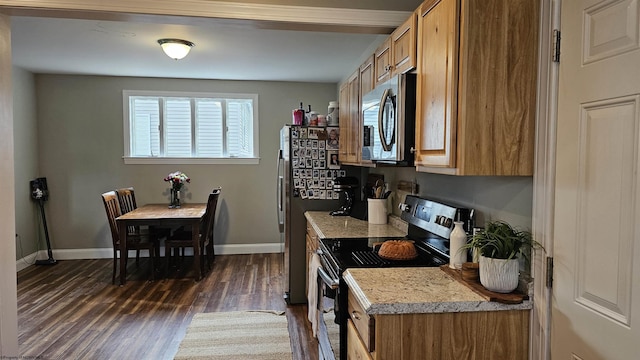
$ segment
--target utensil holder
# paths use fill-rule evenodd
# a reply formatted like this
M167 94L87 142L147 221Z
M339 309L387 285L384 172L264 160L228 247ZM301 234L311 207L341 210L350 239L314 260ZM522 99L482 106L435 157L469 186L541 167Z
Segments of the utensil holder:
M368 201L368 220L369 224L387 224L387 199L377 199L370 198Z

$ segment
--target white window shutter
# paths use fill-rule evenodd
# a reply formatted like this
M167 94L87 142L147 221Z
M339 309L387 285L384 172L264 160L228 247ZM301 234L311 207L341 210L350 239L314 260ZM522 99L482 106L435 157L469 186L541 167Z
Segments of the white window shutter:
M133 98L131 102L133 122L131 125L131 152L133 156L158 156L160 152L159 115L159 102L157 98Z
M258 142L254 137L254 128L257 124L254 115L254 103L258 97L254 95L245 95L238 98L230 98L222 94L202 94L210 96L195 96L185 93L176 93L177 96L156 92L138 92L134 96L133 91L125 91L125 105L128 109L129 148L124 150L130 157L153 158L169 157L174 158L243 158L252 159L258 156L254 144Z
M222 103L220 100L206 99L196 99L196 135L195 142L196 156L201 157L224 157L223 144L223 120Z
M251 108L251 101L244 99L228 100L227 105L228 149L228 153L230 157L248 157L252 156L252 132L253 116Z
M169 98L165 98L165 105L164 120L165 126L165 156L170 157L192 157L191 138L191 107L189 99Z

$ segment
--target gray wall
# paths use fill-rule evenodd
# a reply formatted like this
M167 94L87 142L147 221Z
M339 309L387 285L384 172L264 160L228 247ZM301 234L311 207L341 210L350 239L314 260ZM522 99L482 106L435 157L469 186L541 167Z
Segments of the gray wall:
M135 186L139 204L167 201L167 184L161 179L169 172L181 169L194 180L188 186L187 201L205 201L207 192L216 186L223 186L223 194L218 213L216 231L216 244L248 244L275 243L279 241L275 209L275 155L278 148L279 127L290 121L291 111L301 101L322 112L329 101L335 99L335 84L315 84L271 82L125 78L86 76L35 75L35 89L32 74L14 68L14 82L16 182L16 231L19 235L16 259L45 247L37 209L29 197L28 181L39 176L47 176L51 193L50 201L46 205L52 243L55 249L111 248L109 232L99 194L117 187ZM260 165L123 165L122 89L227 92L257 92L259 96L260 138ZM459 177L420 173L411 168L380 168L369 171L383 174L393 190L399 180L416 181L420 186L419 196L432 197L477 209L479 225L487 219L504 219L524 228L530 228L532 211L532 177ZM397 205L403 194L398 192L391 200L392 211L398 215Z
M20 259L37 251L39 245L40 250L46 247L41 227L38 209L35 202L31 200L30 195L29 180L39 177L38 168L38 160L37 123L35 102L36 102L34 82L34 77L31 73L13 66L12 70L14 127L14 160L16 230L16 259ZM24 261L34 261L30 259Z
M440 200L457 205L477 209L477 225L482 226L486 220L504 220L518 227L531 230L533 195L533 177L454 176L416 172L414 168L379 168L370 170L370 173L383 174L391 189L396 192L390 202L393 209L388 209L397 215L401 214L397 206L406 193L396 191L397 184L400 180L417 182L419 186L418 196Z
M36 75L36 85L38 120L38 149L40 174L47 177L51 195L48 204L48 217L52 242L55 249L83 249L112 247L100 193L120 187L134 186L139 204L168 202L167 183L162 180L169 172L180 170L188 174L193 181L186 188L186 201L206 202L206 197L213 187L223 187L216 220L216 245L241 244L278 243L280 239L277 224L276 203L276 157L279 146L279 130L285 124L291 122L291 112L301 101L322 112L330 101L335 99L335 83L318 84L279 82L191 80L84 76ZM124 165L123 160L123 117L122 94L123 89L143 90L225 92L259 93L259 107L260 165Z

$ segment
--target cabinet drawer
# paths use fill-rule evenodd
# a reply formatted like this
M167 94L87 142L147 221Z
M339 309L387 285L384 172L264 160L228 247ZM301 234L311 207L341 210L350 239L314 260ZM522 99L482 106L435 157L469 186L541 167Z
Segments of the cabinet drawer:
M375 349L375 319L367 314L350 291L348 292L348 309L349 315L355 326L365 346L368 350L368 352L373 352Z
M349 360L353 359L358 360L370 360L371 357L366 347L363 343L352 321L348 319L347 324L347 359Z

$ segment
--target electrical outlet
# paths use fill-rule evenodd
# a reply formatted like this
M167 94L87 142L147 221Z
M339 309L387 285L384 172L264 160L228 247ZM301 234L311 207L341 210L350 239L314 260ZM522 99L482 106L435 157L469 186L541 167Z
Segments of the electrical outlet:
M418 192L418 185L416 182L404 181L399 181L397 187L398 190L408 192L412 194L417 194Z

